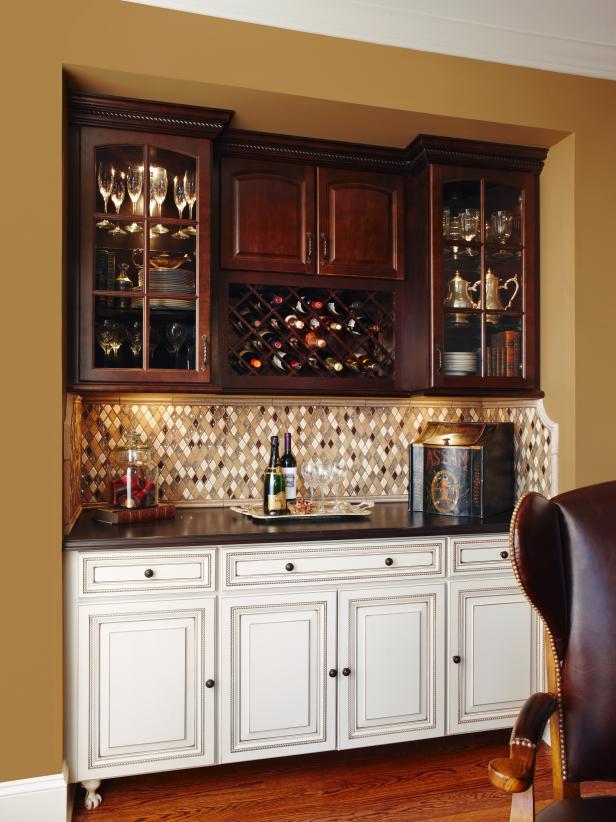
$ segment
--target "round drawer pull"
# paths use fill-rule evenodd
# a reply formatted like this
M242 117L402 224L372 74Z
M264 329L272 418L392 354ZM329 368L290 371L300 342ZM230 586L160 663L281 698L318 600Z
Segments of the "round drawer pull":
M461 658L459 655L455 655L452 657L452 661L456 664L460 664L461 660Z
M509 555L508 551L504 550L500 552L500 555L503 560L508 559Z
M351 669L347 667L344 667L342 671L342 675L346 677L350 676L351 672Z
M144 576L149 579L150 577L151 579L154 575L154 571L151 569L149 568L144 571Z
M293 571L295 566L294 565L294 564L290 562L285 565L285 569L288 573L289 572Z
M393 565L393 558L389 557L388 556L385 560L385 565L389 567Z
M215 683L213 679L207 679L205 683L206 688L210 689L214 687Z
M335 669L330 669L328 673L331 678L335 678L337 675L337 670Z

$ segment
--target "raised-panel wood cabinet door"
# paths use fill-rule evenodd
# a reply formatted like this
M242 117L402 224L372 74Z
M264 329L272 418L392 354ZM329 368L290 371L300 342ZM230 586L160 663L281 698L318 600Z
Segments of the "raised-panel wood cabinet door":
M221 160L221 238L220 255L222 268L289 273L315 273L316 240L314 233L314 168L290 163L271 163L266 161L226 158Z
M361 276L404 279L404 239L403 180L401 176L359 171L318 168L319 261L318 268L319 274Z
M464 733L512 726L523 703L536 688L539 672L539 648L537 623L530 605L512 576L508 579L452 582L450 590L450 625L448 670L449 692L449 733Z
M207 765L214 762L215 707L214 688L205 685L214 675L214 601L212 597L159 603L140 603L82 606L79 610L79 713L78 776L79 780L102 774L108 777Z
M445 618L445 585L436 583L428 586L408 586L397 588L342 591L339 596L339 749L442 736L445 728L443 682L446 627Z
M221 639L222 674L221 761L226 762L314 752L334 749L336 744L336 678L329 675L330 670L335 669L336 639L336 593L329 592L221 599L222 634Z

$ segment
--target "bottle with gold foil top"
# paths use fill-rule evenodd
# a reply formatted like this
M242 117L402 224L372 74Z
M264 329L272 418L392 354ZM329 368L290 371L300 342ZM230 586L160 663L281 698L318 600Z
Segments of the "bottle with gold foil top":
M269 464L265 471L264 480L264 496L263 509L265 514L269 516L279 516L288 513L285 488L285 481L281 465L279 454L279 440L278 436L271 436L271 450Z

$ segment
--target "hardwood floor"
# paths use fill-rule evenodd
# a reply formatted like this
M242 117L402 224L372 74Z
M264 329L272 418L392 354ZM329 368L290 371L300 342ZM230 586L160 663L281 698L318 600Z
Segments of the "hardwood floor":
M75 822L231 822L376 822L380 820L450 822L506 822L509 818L509 799L490 785L487 776L487 761L507 753L509 731L498 731L342 752L308 755L110 780L102 784L103 803L97 810L88 812L83 809L83 789L79 788L76 798ZM538 762L538 809L549 803L551 777L548 753L542 750ZM616 793L616 786L594 782L593 789L583 793Z

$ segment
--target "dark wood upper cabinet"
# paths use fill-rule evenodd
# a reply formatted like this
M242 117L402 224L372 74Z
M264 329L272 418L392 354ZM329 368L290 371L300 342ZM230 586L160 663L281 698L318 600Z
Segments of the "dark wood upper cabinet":
M290 163L276 163L251 159L224 158L221 163L221 238L220 255L222 268L287 273L315 273L316 242L314 224L314 168Z
M404 279L404 186L402 176L343 169L318 168L318 211L319 257L318 270L320 274Z

